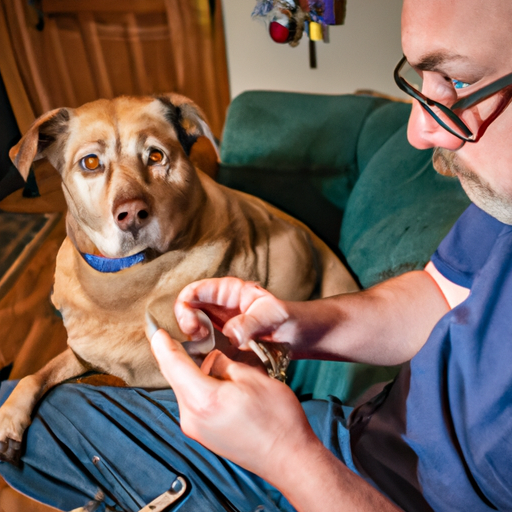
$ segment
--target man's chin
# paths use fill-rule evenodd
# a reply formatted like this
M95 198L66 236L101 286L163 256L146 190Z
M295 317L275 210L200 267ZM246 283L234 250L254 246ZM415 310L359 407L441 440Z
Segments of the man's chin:
M476 173L467 166L461 162L457 153L453 151L449 151L443 148L435 148L433 156L433 166L438 173L444 176L457 177L470 200L481 209L493 217L506 224L512 225L512 198L497 192Z

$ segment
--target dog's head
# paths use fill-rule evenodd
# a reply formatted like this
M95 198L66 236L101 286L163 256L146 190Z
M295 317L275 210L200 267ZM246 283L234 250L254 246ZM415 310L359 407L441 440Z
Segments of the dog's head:
M200 110L189 100L177 95L167 97L151 98L120 97L113 100L99 100L75 109L60 108L47 113L36 120L22 139L10 152L10 157L25 179L34 160L46 157L60 173L68 207L68 233L81 252L96 253L112 258L124 257L150 249L157 253L166 252L185 237L196 210L202 202L202 189L195 170L188 157L191 146L198 136L204 135L214 140Z

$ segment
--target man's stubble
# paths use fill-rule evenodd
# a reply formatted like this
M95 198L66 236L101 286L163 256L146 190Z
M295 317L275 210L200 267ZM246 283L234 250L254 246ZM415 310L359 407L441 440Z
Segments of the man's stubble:
M501 193L495 190L486 182L464 163L460 159L456 152L447 150L443 148L435 148L433 156L433 166L438 173L445 176L457 177L466 193L473 203L483 210L503 223L512 225L512 197Z

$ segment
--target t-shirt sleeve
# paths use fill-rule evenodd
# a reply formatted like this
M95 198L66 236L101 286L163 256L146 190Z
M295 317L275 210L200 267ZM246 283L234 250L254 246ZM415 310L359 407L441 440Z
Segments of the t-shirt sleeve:
M497 238L505 225L482 210L472 203L461 216L441 243L431 259L437 270L445 277L456 284L471 289L474 277L486 262Z

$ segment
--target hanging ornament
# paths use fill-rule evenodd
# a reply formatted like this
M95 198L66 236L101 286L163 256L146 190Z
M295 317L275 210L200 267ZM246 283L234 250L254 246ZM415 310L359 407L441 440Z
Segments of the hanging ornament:
M309 24L309 37L311 41L323 41L323 25L317 22L311 21Z
M258 0L256 5L251 15L253 17L266 17L269 13L271 11L274 9L274 1L272 0Z
M270 36L272 40L278 43L287 43L292 46L296 46L301 38L304 30L304 26L307 19L307 15L294 0L259 0L254 9L252 15L253 18L261 18L267 23Z
M291 12L287 10L285 11L277 10L272 16L269 25L269 34L274 42L283 44L293 41L297 30L297 22L293 17Z
M311 40L328 42L327 27L331 25L338 25L344 23L346 8L346 0L258 0L252 14L253 18L261 18L267 22L270 36L272 40L280 44L287 43L293 46L297 46L305 29Z
M271 38L274 42L282 44L288 43L292 47L297 46L305 31L309 38L310 67L316 68L316 54L315 41L329 42L329 26L343 24L345 19L346 9L346 0L258 0L251 17L263 19L268 25L268 30Z

